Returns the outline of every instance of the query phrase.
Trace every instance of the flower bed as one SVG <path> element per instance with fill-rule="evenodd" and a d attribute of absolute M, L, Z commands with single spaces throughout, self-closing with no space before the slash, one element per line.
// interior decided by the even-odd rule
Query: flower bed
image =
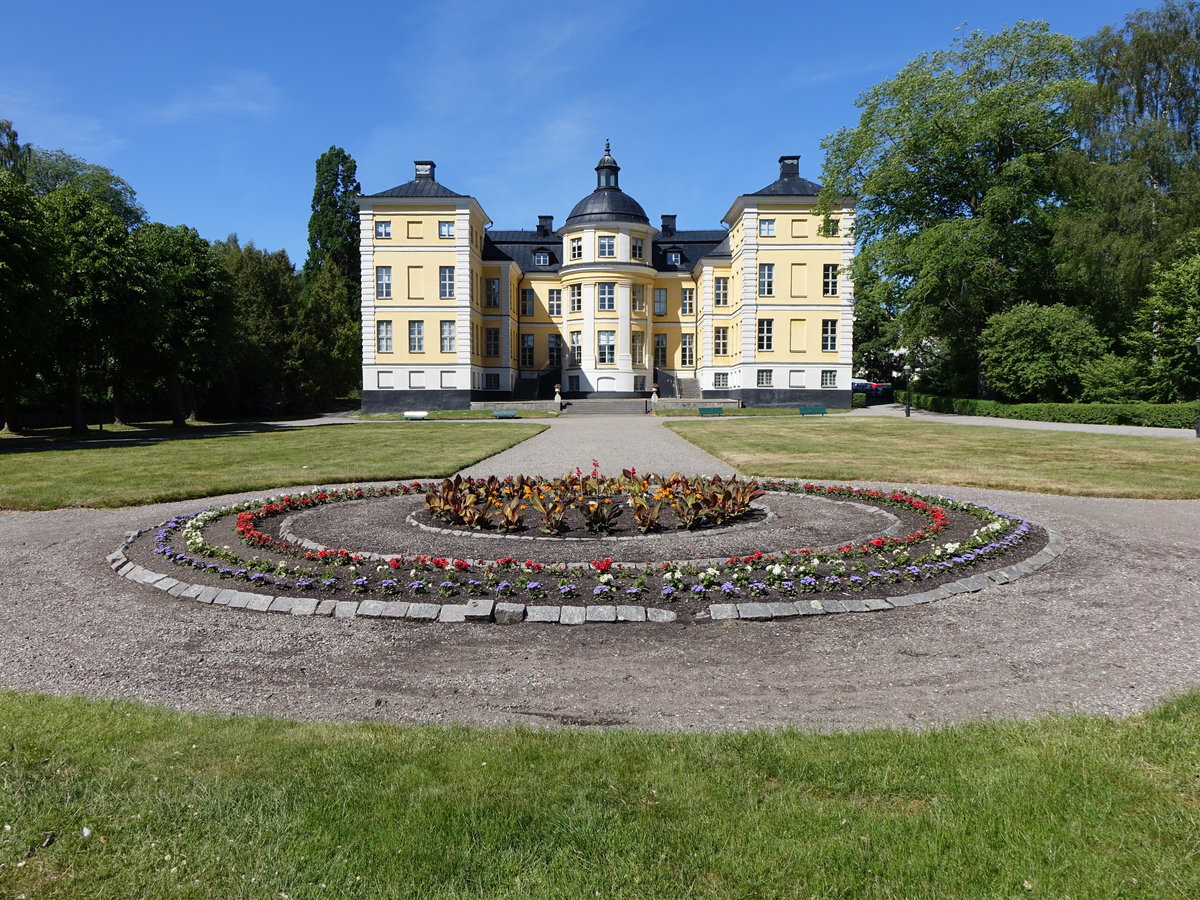
<path fill-rule="evenodd" d="M 705 609 L 709 603 L 793 599 L 805 595 L 847 595 L 868 592 L 881 598 L 915 592 L 1029 555 L 1041 534 L 1026 521 L 979 506 L 938 497 L 924 497 L 903 492 L 780 481 L 746 483 L 767 499 L 796 495 L 885 508 L 904 523 L 899 533 L 824 547 L 798 547 L 713 558 L 662 558 L 673 549 L 662 540 L 633 541 L 658 557 L 638 564 L 614 559 L 611 553 L 569 563 L 556 558 L 521 558 L 525 554 L 473 556 L 462 549 L 480 550 L 481 542 L 447 540 L 445 555 L 366 552 L 356 547 L 303 548 L 281 539 L 271 528 L 290 514 L 348 502 L 371 503 L 431 493 L 431 485 L 416 482 L 389 487 L 364 487 L 296 493 L 199 512 L 168 521 L 154 532 L 152 553 L 190 571 L 183 579 L 244 582 L 259 592 L 296 596 L 305 593 L 402 599 L 490 597 L 534 604 L 617 603 L 652 606 L 670 603 L 684 615 Z M 227 535 L 232 541 L 225 545 L 207 537 L 210 530 Z M 507 540 L 482 542 L 492 551 Z M 517 479 L 505 479 L 497 483 L 514 487 Z M 245 550 L 234 549 L 239 538 Z"/>

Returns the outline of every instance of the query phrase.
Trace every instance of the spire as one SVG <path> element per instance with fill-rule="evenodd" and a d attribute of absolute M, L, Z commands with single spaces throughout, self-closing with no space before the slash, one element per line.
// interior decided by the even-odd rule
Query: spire
<path fill-rule="evenodd" d="M 597 177 L 597 190 L 606 189 L 619 189 L 618 178 L 619 166 L 611 154 L 610 143 L 606 137 L 604 153 L 596 167 Z"/>

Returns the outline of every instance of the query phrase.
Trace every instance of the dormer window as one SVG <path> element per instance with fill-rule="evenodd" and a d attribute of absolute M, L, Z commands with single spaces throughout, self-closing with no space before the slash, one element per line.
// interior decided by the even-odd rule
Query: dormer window
<path fill-rule="evenodd" d="M 533 255 L 533 262 L 535 266 L 543 267 L 550 265 L 550 256 L 548 250 L 536 250 Z"/>
<path fill-rule="evenodd" d="M 675 250 L 668 250 L 666 256 L 668 266 L 669 265 L 681 265 L 681 251 Z"/>

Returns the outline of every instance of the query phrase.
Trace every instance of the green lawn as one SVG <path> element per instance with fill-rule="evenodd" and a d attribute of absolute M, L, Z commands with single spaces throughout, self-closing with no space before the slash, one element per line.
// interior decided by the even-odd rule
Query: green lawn
<path fill-rule="evenodd" d="M 747 897 L 966 898 L 1023 896 L 1177 898 L 1200 896 L 1200 781 L 1200 696 L 1197 691 L 1132 720 L 1081 717 L 969 724 L 925 733 L 878 731 L 828 736 L 763 732 L 717 736 L 610 732 L 441 729 L 304 723 L 182 714 L 127 704 L 0 694 L 0 824 L 0 896 L 29 898 L 324 897 Z"/>
<path fill-rule="evenodd" d="M 121 445 L 59 443 L 32 446 L 13 439 L 0 444 L 0 508 L 47 509 L 73 505 L 107 507 L 192 498 L 294 485 L 401 479 L 420 476 L 444 476 L 539 433 L 545 426 L 522 424 L 409 422 L 390 424 L 353 424 L 298 428 L 277 428 L 239 435 L 224 429 L 197 429 L 184 436 L 162 434 Z"/>
<path fill-rule="evenodd" d="M 729 421 L 673 422 L 668 425 L 674 432 L 747 474 L 810 479 L 945 484 L 1088 496 L 1139 497 L 1158 499 L 1200 499 L 1200 440 L 941 424 L 915 420 L 830 417 Z"/>
<path fill-rule="evenodd" d="M 723 416 L 739 417 L 749 417 L 798 416 L 798 406 L 780 407 L 757 408 L 753 407 L 727 408 L 723 411 Z M 655 409 L 655 415 L 661 417 L 676 418 L 699 417 L 698 409 L 693 408 L 664 408 L 660 407 Z M 850 409 L 827 409 L 827 414 L 831 415 L 850 412 Z"/>

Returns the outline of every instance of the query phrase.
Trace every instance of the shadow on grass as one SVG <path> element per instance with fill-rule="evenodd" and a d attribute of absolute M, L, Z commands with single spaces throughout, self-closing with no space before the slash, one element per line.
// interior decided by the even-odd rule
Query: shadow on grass
<path fill-rule="evenodd" d="M 34 429 L 0 439 L 0 455 L 37 451 L 94 449 L 143 446 L 183 440 L 290 431 L 312 426 L 295 424 L 292 420 L 274 422 L 258 420 L 215 424 L 190 424 L 179 428 L 163 423 L 149 423 L 115 427 L 109 430 L 90 429 L 84 434 L 72 434 L 68 428 Z M 351 424 L 331 419 L 329 425 Z"/>

